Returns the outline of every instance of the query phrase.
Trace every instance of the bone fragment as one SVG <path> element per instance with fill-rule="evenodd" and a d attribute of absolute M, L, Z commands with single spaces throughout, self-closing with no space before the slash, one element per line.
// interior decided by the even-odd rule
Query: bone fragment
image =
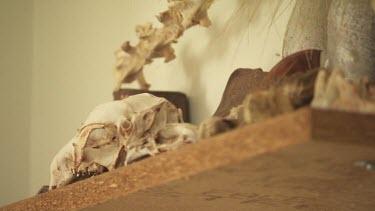
<path fill-rule="evenodd" d="M 282 78 L 282 80 L 276 81 L 267 88 L 258 90 L 247 95 L 244 101 L 240 106 L 234 107 L 228 115 L 224 117 L 217 117 L 215 116 L 208 119 L 201 123 L 199 127 L 199 136 L 201 139 L 210 137 L 228 131 L 246 124 L 250 124 L 265 120 L 287 112 L 292 111 L 306 105 L 309 105 L 314 95 L 314 86 L 318 71 L 318 69 L 313 70 L 309 70 L 305 72 L 298 72 L 286 77 Z"/>
<path fill-rule="evenodd" d="M 335 69 L 331 74 L 326 71 L 320 71 L 317 80 L 315 88 L 315 95 L 312 103 L 312 107 L 323 109 L 329 109 L 340 110 L 350 112 L 371 113 L 375 113 L 375 86 L 369 83 L 367 79 L 362 79 L 358 81 L 353 81 L 346 79 L 343 72 L 339 69 Z"/>
<path fill-rule="evenodd" d="M 116 60 L 116 65 L 114 71 L 114 75 L 117 81 L 117 86 L 115 87 L 115 91 L 120 89 L 122 83 L 130 83 L 137 80 L 141 88 L 147 90 L 151 86 L 146 81 L 143 74 L 143 69 L 146 64 L 150 64 L 156 58 L 163 58 L 166 63 L 176 58 L 172 47 L 172 43 L 176 43 L 178 38 L 189 28 L 198 24 L 203 26 L 208 27 L 211 23 L 208 17 L 207 11 L 214 0 L 168 0 L 169 4 L 169 9 L 157 16 L 158 20 L 164 25 L 160 28 L 154 28 L 151 23 L 136 27 L 136 31 L 139 38 L 138 44 L 132 47 L 128 41 L 123 44 L 122 48 L 115 52 Z"/>
<path fill-rule="evenodd" d="M 214 117 L 209 118 L 201 123 L 199 126 L 199 130 L 198 131 L 200 140 L 201 139 L 205 139 L 231 130 L 237 127 L 238 126 L 237 121 L 232 119 L 214 116 Z"/>

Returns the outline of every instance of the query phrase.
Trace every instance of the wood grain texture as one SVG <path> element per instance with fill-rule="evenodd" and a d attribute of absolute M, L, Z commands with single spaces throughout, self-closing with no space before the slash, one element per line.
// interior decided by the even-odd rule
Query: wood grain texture
<path fill-rule="evenodd" d="M 333 110 L 328 110 L 314 109 L 311 111 L 312 137 L 313 139 L 322 140 L 326 140 L 340 142 L 351 142 L 357 144 L 375 145 L 375 115 L 369 114 L 363 114 L 351 112 L 341 112 Z"/>
<path fill-rule="evenodd" d="M 60 210 L 81 209 L 100 205 L 104 206 L 119 203 L 131 210 L 142 209 L 152 205 L 145 203 L 133 203 L 131 199 L 143 200 L 152 197 L 155 209 L 170 208 L 182 209 L 182 205 L 192 208 L 193 204 L 180 201 L 197 199 L 196 205 L 205 210 L 212 206 L 220 210 L 237 203 L 239 209 L 251 207 L 265 209 L 275 206 L 285 209 L 308 209 L 316 210 L 336 208 L 361 210 L 373 206 L 373 202 L 368 199 L 374 198 L 375 183 L 373 177 L 374 173 L 352 168 L 352 161 L 375 159 L 372 144 L 375 140 L 375 134 L 372 129 L 375 122 L 375 115 L 363 115 L 340 112 L 312 110 L 311 108 L 303 108 L 262 122 L 243 127 L 202 141 L 196 144 L 186 145 L 177 150 L 164 153 L 154 157 L 145 159 L 125 167 L 48 192 L 4 207 L 0 210 Z M 351 138 L 347 138 L 349 132 L 340 132 L 349 128 L 356 132 Z M 176 201 L 174 208 L 162 201 L 167 199 Z M 358 144 L 357 140 L 362 140 L 369 145 Z M 202 185 L 202 189 L 196 189 L 192 185 Z M 176 186 L 187 188 L 175 190 Z M 195 176 L 203 178 L 195 181 Z M 112 201 L 119 198 L 120 202 Z M 228 176 L 225 172 L 232 172 Z M 149 191 L 149 195 L 143 195 Z"/>

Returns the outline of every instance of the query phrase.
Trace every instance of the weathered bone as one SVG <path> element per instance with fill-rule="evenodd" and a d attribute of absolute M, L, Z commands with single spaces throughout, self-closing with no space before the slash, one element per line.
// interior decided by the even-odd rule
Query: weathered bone
<path fill-rule="evenodd" d="M 119 90 L 122 83 L 130 83 L 137 79 L 142 89 L 147 90 L 150 86 L 146 81 L 143 74 L 143 69 L 144 65 L 151 63 L 154 58 L 165 58 L 165 62 L 169 62 L 175 58 L 174 50 L 171 45 L 176 42 L 186 29 L 198 24 L 206 27 L 210 25 L 210 21 L 207 15 L 207 10 L 214 0 L 168 0 L 169 4 L 169 9 L 158 16 L 158 20 L 164 25 L 162 28 L 154 28 L 151 23 L 136 27 L 136 31 L 140 40 L 136 46 L 131 46 L 129 42 L 125 42 L 121 49 L 116 52 L 117 63 L 114 72 L 117 83 L 115 90 Z"/>
<path fill-rule="evenodd" d="M 210 118 L 201 123 L 199 127 L 199 134 L 200 138 L 207 138 L 249 123 L 254 123 L 295 109 L 305 105 L 309 104 L 313 97 L 314 85 L 317 74 L 317 71 L 320 66 L 320 50 L 315 50 L 311 49 L 298 52 L 288 56 L 280 61 L 271 71 L 264 76 L 258 86 L 252 89 L 245 89 L 241 86 L 237 86 L 237 90 L 233 90 L 233 85 L 227 87 L 223 96 L 227 96 L 226 107 L 232 104 L 233 108 L 228 112 L 220 112 L 223 116 Z M 238 84 L 242 81 L 251 81 L 251 78 L 247 79 L 246 77 L 254 77 L 254 74 L 241 74 L 243 78 L 233 77 L 241 72 L 235 70 L 230 79 L 231 84 Z M 242 96 L 247 96 L 239 106 L 237 103 L 240 98 L 245 98 Z M 248 93 L 241 93 L 241 92 L 251 91 Z"/>
<path fill-rule="evenodd" d="M 156 148 L 157 148 L 159 152 L 164 151 L 172 150 L 177 148 L 184 143 L 193 143 L 197 141 L 198 140 L 197 131 L 197 127 L 194 125 L 189 124 L 185 123 L 181 124 L 172 123 L 167 125 L 157 133 L 155 138 L 154 139 L 156 143 Z"/>
<path fill-rule="evenodd" d="M 139 95 L 131 96 L 123 100 L 110 102 L 97 106 L 89 115 L 76 136 L 58 152 L 51 165 L 51 176 L 50 189 L 57 188 L 68 184 L 80 178 L 99 174 L 128 164 L 145 156 L 151 156 L 161 152 L 175 148 L 184 143 L 196 142 L 197 138 L 197 130 L 194 126 L 187 124 L 181 124 L 182 120 L 181 111 L 168 101 L 163 98 L 159 98 L 148 94 L 141 94 Z"/>
<path fill-rule="evenodd" d="M 310 103 L 314 94 L 314 86 L 318 70 L 310 70 L 304 73 L 296 73 L 275 84 L 268 89 L 259 91 L 248 95 L 243 104 L 244 106 L 243 110 L 244 116 L 245 123 L 253 123 L 284 113 L 292 111 Z"/>
<path fill-rule="evenodd" d="M 197 127 L 191 124 L 183 123 L 171 123 L 168 124 L 152 136 L 150 136 L 145 144 L 130 148 L 129 149 L 126 157 L 125 164 L 126 165 L 133 162 L 148 156 L 152 156 L 165 151 L 173 150 L 177 148 L 183 144 L 190 143 L 195 143 L 198 139 L 198 131 Z"/>
<path fill-rule="evenodd" d="M 314 85 L 317 77 L 318 69 L 310 70 L 306 72 L 297 72 L 290 76 L 282 78 L 282 80 L 277 81 L 271 86 L 265 89 L 252 92 L 253 93 L 248 94 L 243 103 L 239 106 L 233 108 L 227 117 L 211 117 L 200 124 L 199 131 L 200 138 L 207 138 L 230 130 L 242 125 L 254 123 L 291 111 L 309 104 L 313 98 L 314 90 Z"/>
<path fill-rule="evenodd" d="M 313 107 L 323 109 L 330 109 L 346 111 L 352 112 L 371 113 L 375 113 L 375 86 L 368 83 L 368 80 L 364 79 L 359 80 L 354 82 L 346 79 L 343 72 L 337 69 L 335 69 L 331 74 L 326 71 L 320 71 L 317 80 L 315 88 L 315 95 L 312 104 Z"/>
<path fill-rule="evenodd" d="M 238 125 L 237 121 L 236 120 L 222 117 L 212 116 L 214 117 L 209 118 L 201 123 L 199 126 L 199 130 L 198 131 L 200 140 L 201 139 L 205 139 L 231 130 L 237 127 Z"/>

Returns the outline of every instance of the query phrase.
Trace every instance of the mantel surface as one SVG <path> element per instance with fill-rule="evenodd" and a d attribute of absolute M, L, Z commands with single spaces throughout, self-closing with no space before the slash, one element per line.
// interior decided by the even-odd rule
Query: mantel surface
<path fill-rule="evenodd" d="M 279 208 L 324 208 L 327 203 L 335 207 L 357 206 L 361 199 L 363 206 L 358 208 L 374 207 L 374 203 L 368 199 L 375 198 L 375 173 L 352 166 L 354 162 L 360 159 L 375 159 L 375 116 L 331 111 L 316 110 L 306 107 L 291 113 L 286 114 L 255 124 L 246 126 L 215 137 L 143 160 L 122 168 L 88 179 L 0 208 L 2 210 L 55 210 L 88 209 L 97 210 L 118 209 L 118 206 L 134 210 L 152 208 L 158 210 L 191 208 L 195 205 L 203 210 L 225 208 L 224 203 L 231 206 L 238 205 L 238 209 L 253 208 L 269 208 L 278 204 L 286 206 Z M 334 202 L 335 192 L 341 195 L 340 201 Z"/>

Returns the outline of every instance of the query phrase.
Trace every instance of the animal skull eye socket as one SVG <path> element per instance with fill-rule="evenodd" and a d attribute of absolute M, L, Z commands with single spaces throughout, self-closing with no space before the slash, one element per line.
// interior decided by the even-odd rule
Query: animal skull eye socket
<path fill-rule="evenodd" d="M 143 116 L 143 120 L 146 120 L 148 116 L 148 113 L 147 113 Z"/>
<path fill-rule="evenodd" d="M 121 125 L 121 131 L 122 135 L 124 135 L 130 132 L 132 128 L 132 123 L 128 120 L 124 120 Z"/>

